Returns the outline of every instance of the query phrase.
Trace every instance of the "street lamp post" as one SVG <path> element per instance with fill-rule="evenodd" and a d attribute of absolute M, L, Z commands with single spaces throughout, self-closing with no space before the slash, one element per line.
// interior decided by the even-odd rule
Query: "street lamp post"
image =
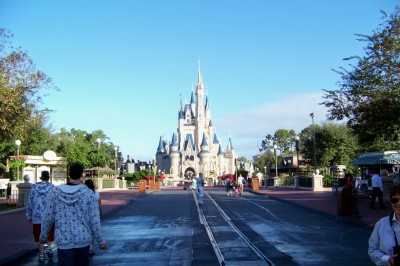
<path fill-rule="evenodd" d="M 117 163 L 118 151 L 118 147 L 116 146 L 114 147 L 115 155 L 115 175 L 117 175 Z"/>
<path fill-rule="evenodd" d="M 270 166 L 270 142 L 271 141 L 267 140 L 267 159 L 266 163 L 267 171 L 267 177 L 269 180 Z"/>
<path fill-rule="evenodd" d="M 100 152 L 101 140 L 102 139 L 98 138 L 96 140 L 98 147 L 97 145 L 98 151 L 98 156 Z M 99 163 L 100 159 L 98 162 L 97 170 L 97 174 L 98 178 L 100 178 L 99 173 Z M 99 159 L 99 156 L 98 157 Z"/>
<path fill-rule="evenodd" d="M 292 162 L 289 158 L 288 162 L 289 166 L 289 178 L 291 175 L 291 164 Z"/>
<path fill-rule="evenodd" d="M 300 175 L 299 166 L 299 144 L 300 138 L 297 134 L 295 137 L 295 146 L 297 158 L 297 167 L 296 176 L 299 176 Z"/>
<path fill-rule="evenodd" d="M 316 174 L 317 161 L 316 156 L 316 143 L 315 134 L 314 117 L 314 113 L 311 113 L 310 116 L 312 118 L 313 134 L 313 143 L 314 159 L 314 174 Z"/>
<path fill-rule="evenodd" d="M 155 188 L 155 184 L 156 172 L 156 167 L 157 169 L 156 163 L 156 159 L 154 155 L 153 157 L 153 169 L 154 179 L 153 177 L 154 181 L 154 186 Z"/>
<path fill-rule="evenodd" d="M 19 148 L 21 144 L 21 142 L 18 138 L 16 141 L 15 139 L 15 143 L 17 150 L 17 157 L 19 160 Z M 17 180 L 19 180 L 19 165 L 17 168 Z"/>
<path fill-rule="evenodd" d="M 278 177 L 278 173 L 277 162 L 277 146 L 276 144 L 272 147 L 274 147 L 275 163 L 275 179 L 279 178 Z M 274 184 L 275 186 L 275 182 L 274 180 Z"/>
<path fill-rule="evenodd" d="M 265 179 L 264 177 L 265 183 L 265 188 L 269 187 L 268 186 L 268 181 L 267 170 L 267 166 L 264 166 L 265 174 Z"/>

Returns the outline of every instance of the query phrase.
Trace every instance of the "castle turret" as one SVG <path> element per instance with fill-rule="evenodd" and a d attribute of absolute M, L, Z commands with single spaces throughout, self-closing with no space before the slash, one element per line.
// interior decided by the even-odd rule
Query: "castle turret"
<path fill-rule="evenodd" d="M 174 177 L 179 177 L 179 157 L 178 144 L 177 139 L 175 133 L 173 133 L 172 140 L 170 146 L 170 153 L 169 155 L 171 163 L 171 169 L 170 174 Z"/>
<path fill-rule="evenodd" d="M 217 162 L 218 175 L 222 175 L 225 169 L 224 168 L 225 163 L 224 159 L 224 155 L 222 151 L 222 148 L 221 144 L 218 144 Z"/>
<path fill-rule="evenodd" d="M 201 148 L 200 153 L 200 164 L 202 165 L 201 172 L 202 172 L 204 177 L 207 177 L 208 175 L 209 167 L 208 167 L 210 155 L 209 148 L 205 134 L 203 134 L 203 136 L 200 148 Z"/>
<path fill-rule="evenodd" d="M 231 173 L 235 172 L 236 171 L 235 162 L 235 154 L 231 139 L 231 137 L 229 137 L 229 139 L 226 152 L 225 153 L 225 157 L 227 161 L 227 165 L 228 167 L 227 171 Z"/>
<path fill-rule="evenodd" d="M 161 135 L 159 141 L 159 142 L 156 155 L 156 160 L 157 168 L 160 169 L 164 169 L 164 167 L 163 160 L 162 160 L 165 153 L 164 147 L 164 143 Z"/>

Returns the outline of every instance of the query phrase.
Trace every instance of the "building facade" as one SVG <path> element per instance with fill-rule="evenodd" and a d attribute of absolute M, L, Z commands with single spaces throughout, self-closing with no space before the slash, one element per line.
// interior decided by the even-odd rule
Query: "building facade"
<path fill-rule="evenodd" d="M 206 94 L 199 66 L 198 73 L 198 78 L 195 91 L 192 91 L 191 100 L 182 107 L 182 100 L 178 114 L 178 125 L 177 132 L 174 132 L 170 142 L 160 137 L 156 155 L 156 161 L 157 169 L 161 170 L 168 176 L 176 180 L 186 179 L 190 180 L 195 176 L 202 172 L 204 178 L 215 180 L 218 176 L 225 174 L 233 174 L 235 171 L 235 163 L 236 157 L 230 136 L 225 150 L 222 149 L 222 144 L 217 136 L 212 123 L 210 103 Z"/>

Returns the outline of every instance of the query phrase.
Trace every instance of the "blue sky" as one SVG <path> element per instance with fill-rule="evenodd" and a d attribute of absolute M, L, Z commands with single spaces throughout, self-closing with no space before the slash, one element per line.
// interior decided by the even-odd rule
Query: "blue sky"
<path fill-rule="evenodd" d="M 155 154 L 161 132 L 169 141 L 176 129 L 180 98 L 190 100 L 192 84 L 196 84 L 199 57 L 204 84 L 208 91 L 213 124 L 224 148 L 230 135 L 237 155 L 250 158 L 258 152 L 257 147 L 267 134 L 272 134 L 278 129 L 293 129 L 297 132 L 311 124 L 310 112 L 315 112 L 315 123 L 319 124 L 326 121 L 326 109 L 320 105 L 324 89 L 334 90 L 339 77 L 332 70 L 348 64 L 342 58 L 363 54 L 363 43 L 356 41 L 356 33 L 369 35 L 382 23 L 380 9 L 391 13 L 398 1 L 384 0 L 289 1 L 254 0 L 186 1 L 182 0 L 110 1 L 47 1 L 0 0 L 0 27 L 11 30 L 14 35 L 13 44 L 27 50 L 38 68 L 50 76 L 60 92 L 52 91 L 43 103 L 55 111 L 50 118 L 56 133 L 61 127 L 81 129 L 89 132 L 101 128 L 114 144 L 118 145 L 125 158 L 129 155 L 137 160 L 149 160 Z"/>

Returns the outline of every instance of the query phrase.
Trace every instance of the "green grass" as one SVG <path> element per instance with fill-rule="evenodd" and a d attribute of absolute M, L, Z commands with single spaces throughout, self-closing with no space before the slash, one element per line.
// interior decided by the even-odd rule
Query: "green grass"
<path fill-rule="evenodd" d="M 16 204 L 0 204 L 0 212 L 10 210 L 15 209 L 17 208 Z"/>

